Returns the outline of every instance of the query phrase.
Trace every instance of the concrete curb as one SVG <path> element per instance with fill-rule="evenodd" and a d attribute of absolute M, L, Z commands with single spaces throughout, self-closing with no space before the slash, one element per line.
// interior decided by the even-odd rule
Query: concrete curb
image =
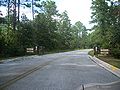
<path fill-rule="evenodd" d="M 114 82 L 104 84 L 106 83 L 102 84 L 104 83 L 93 83 L 84 85 L 84 90 L 120 90 L 120 81 L 116 81 Z"/>
<path fill-rule="evenodd" d="M 100 66 L 111 72 L 115 75 L 119 77 L 120 79 L 120 69 L 105 62 L 95 57 L 96 56 L 93 57 L 89 55 L 89 58 L 99 65 Z"/>

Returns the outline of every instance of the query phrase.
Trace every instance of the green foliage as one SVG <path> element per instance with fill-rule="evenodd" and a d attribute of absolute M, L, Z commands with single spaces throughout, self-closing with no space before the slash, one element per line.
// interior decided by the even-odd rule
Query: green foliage
<path fill-rule="evenodd" d="M 120 53 L 119 55 L 120 45 L 120 27 L 119 29 L 120 22 L 120 18 L 119 9 L 120 9 L 119 5 L 116 5 L 112 3 L 115 1 L 111 0 L 92 0 L 92 5 L 91 9 L 93 10 L 92 15 L 92 19 L 94 19 L 90 22 L 92 23 L 96 23 L 96 27 L 93 29 L 95 30 L 90 36 L 92 40 L 91 40 L 93 45 L 96 44 L 100 43 L 99 44 L 103 47 L 101 48 L 109 48 L 111 53 L 112 53 L 112 55 L 116 57 L 117 54 L 119 57 Z M 119 49 L 118 50 L 118 51 L 115 50 Z"/>
<path fill-rule="evenodd" d="M 12 56 L 17 55 L 17 49 L 18 51 L 17 46 L 17 42 L 18 38 L 17 40 L 17 34 L 15 32 L 14 33 L 12 29 L 7 30 L 6 25 L 2 25 L 1 29 L 0 38 L 1 43 L 1 47 L 0 50 L 1 48 L 1 53 L 0 54 L 4 54 L 3 55 L 5 54 L 6 56 L 10 56 L 8 55 Z"/>
<path fill-rule="evenodd" d="M 71 32 L 70 30 L 71 26 L 69 18 L 66 11 L 64 12 L 60 15 L 60 21 L 58 25 L 58 33 L 61 38 L 60 39 L 60 45 L 63 49 L 67 49 L 70 48 L 71 35 L 70 31 Z"/>
<path fill-rule="evenodd" d="M 16 56 L 28 54 L 26 52 L 26 48 L 34 48 L 34 50 L 37 45 L 38 49 L 42 46 L 46 52 L 49 51 L 55 51 L 68 50 L 82 48 L 86 48 L 89 46 L 88 39 L 87 31 L 84 25 L 79 21 L 74 24 L 76 25 L 71 25 L 71 23 L 66 10 L 62 14 L 58 13 L 57 7 L 54 1 L 49 0 L 45 1 L 35 0 L 34 3 L 32 1 L 32 6 L 28 3 L 24 4 L 24 2 L 21 2 L 24 6 L 29 7 L 33 7 L 31 6 L 37 7 L 37 12 L 38 14 L 32 19 L 34 20 L 29 20 L 25 14 L 23 13 L 21 17 L 21 19 L 20 23 L 18 18 L 16 24 L 16 30 L 13 30 L 14 26 L 13 22 L 15 18 L 16 17 L 13 17 L 14 12 L 9 12 L 9 14 L 5 17 L 2 19 L 6 20 L 6 23 L 3 23 L 3 20 L 0 24 L 0 55 L 5 56 Z M 34 13 L 35 12 L 31 13 L 34 14 Z M 33 9 L 32 11 L 34 11 Z M 39 52 L 38 50 L 37 52 Z"/>
<path fill-rule="evenodd" d="M 117 48 L 112 48 L 111 51 L 111 55 L 115 57 L 116 58 L 120 58 L 120 47 L 119 49 Z"/>
<path fill-rule="evenodd" d="M 88 43 L 87 45 L 88 40 L 87 42 L 88 38 L 86 37 L 88 37 L 86 28 L 85 27 L 80 21 L 79 21 L 74 24 L 76 25 L 73 25 L 71 29 L 72 33 L 73 38 L 74 48 L 88 48 Z"/>
<path fill-rule="evenodd" d="M 0 24 L 5 24 L 6 22 L 5 18 L 0 17 Z"/>

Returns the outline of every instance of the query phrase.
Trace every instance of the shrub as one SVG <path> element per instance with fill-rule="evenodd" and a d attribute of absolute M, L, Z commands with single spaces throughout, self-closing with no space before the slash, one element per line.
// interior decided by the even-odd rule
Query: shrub
<path fill-rule="evenodd" d="M 116 48 L 112 48 L 111 51 L 111 55 L 116 58 L 120 58 L 120 49 Z"/>

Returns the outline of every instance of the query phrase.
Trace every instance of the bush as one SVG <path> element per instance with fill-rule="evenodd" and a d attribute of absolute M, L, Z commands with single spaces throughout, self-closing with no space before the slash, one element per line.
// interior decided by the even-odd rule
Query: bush
<path fill-rule="evenodd" d="M 112 48 L 111 51 L 111 55 L 116 58 L 120 58 L 120 49 L 116 48 Z"/>

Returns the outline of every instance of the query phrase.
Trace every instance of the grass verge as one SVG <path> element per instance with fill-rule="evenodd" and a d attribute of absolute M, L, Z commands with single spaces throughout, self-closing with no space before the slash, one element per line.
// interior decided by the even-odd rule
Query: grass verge
<path fill-rule="evenodd" d="M 103 60 L 103 61 L 108 63 L 118 68 L 120 68 L 120 59 L 117 59 L 113 57 L 109 56 L 97 56 L 97 58 L 101 59 L 99 60 Z"/>
<path fill-rule="evenodd" d="M 97 56 L 96 57 L 103 61 L 112 65 L 120 69 L 120 59 L 117 59 L 111 56 L 107 55 L 100 54 Z M 88 53 L 88 54 L 92 56 L 94 56 L 94 51 L 93 50 Z"/>
<path fill-rule="evenodd" d="M 94 56 L 94 51 L 92 50 L 88 52 L 89 55 Z"/>
<path fill-rule="evenodd" d="M 44 53 L 41 52 L 40 54 L 29 54 L 18 56 L 9 57 L 7 56 L 0 56 L 0 61 L 9 59 L 13 59 L 19 57 L 27 56 L 36 55 L 40 55 L 51 54 L 55 53 L 66 52 L 71 51 L 78 50 L 80 49 L 68 49 L 66 50 L 56 50 L 48 51 L 44 51 Z"/>
<path fill-rule="evenodd" d="M 27 55 L 15 56 L 9 57 L 7 56 L 3 57 L 5 56 L 0 57 L 0 61 L 10 59 L 18 58 L 19 57 L 27 56 L 36 55 L 34 54 L 30 54 L 32 55 Z"/>

